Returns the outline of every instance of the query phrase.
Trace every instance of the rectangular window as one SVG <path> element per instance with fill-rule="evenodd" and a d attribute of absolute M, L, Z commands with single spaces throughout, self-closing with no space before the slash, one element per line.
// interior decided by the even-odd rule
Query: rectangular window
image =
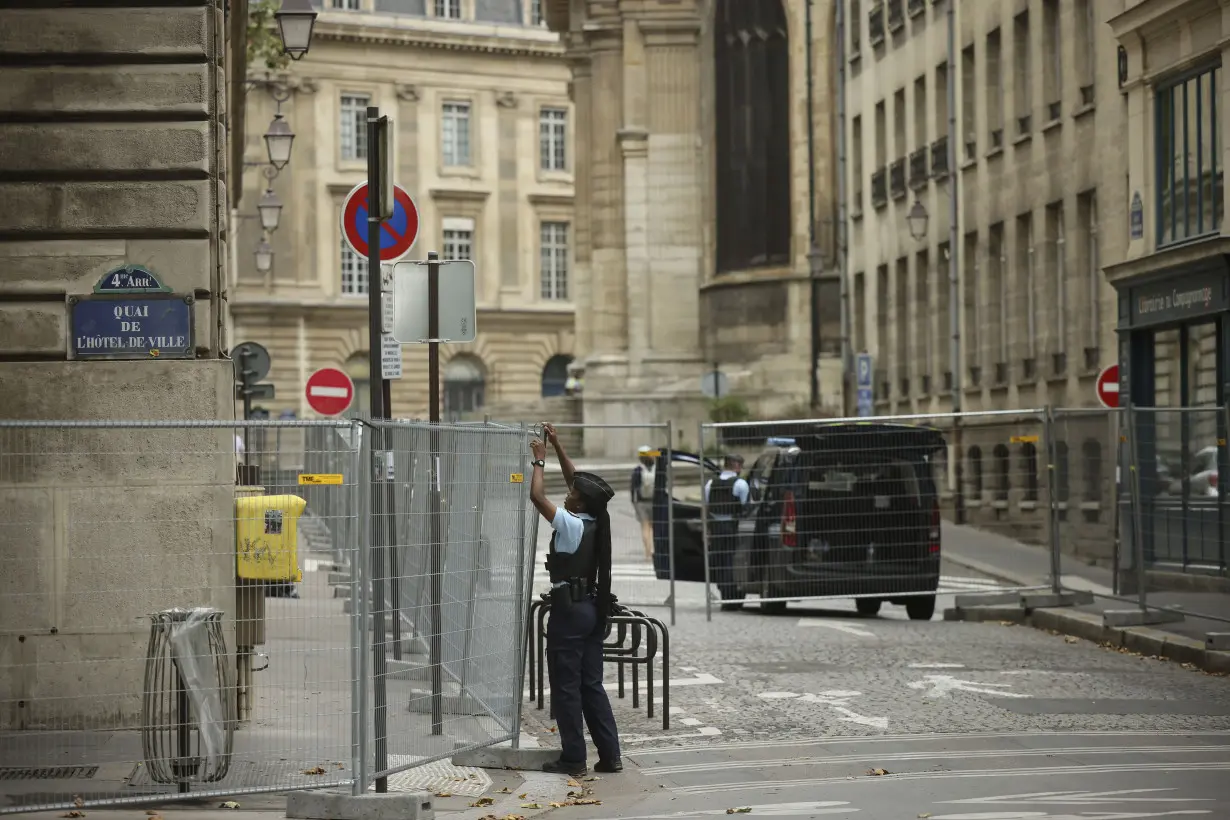
<path fill-rule="evenodd" d="M 981 308 L 979 292 L 978 238 L 977 231 L 965 234 L 962 264 L 963 281 L 962 285 L 964 320 L 963 339 L 967 364 L 971 369 L 980 366 L 980 349 L 982 342 L 983 324 L 981 320 Z"/>
<path fill-rule="evenodd" d="M 540 229 L 540 264 L 541 298 L 545 300 L 556 300 L 565 301 L 569 299 L 569 224 L 564 222 L 542 222 Z"/>
<path fill-rule="evenodd" d="M 567 110 L 559 108 L 543 108 L 540 112 L 540 169 L 546 171 L 565 171 L 567 167 Z"/>
<path fill-rule="evenodd" d="M 447 260 L 474 260 L 474 220 L 467 218 L 444 218 L 443 223 L 442 259 Z"/>
<path fill-rule="evenodd" d="M 894 280 L 895 291 L 894 304 L 895 361 L 900 397 L 908 397 L 910 393 L 909 384 L 910 366 L 909 350 L 910 346 L 908 322 L 912 308 L 909 297 L 909 257 L 901 257 L 896 262 Z"/>
<path fill-rule="evenodd" d="M 986 48 L 986 111 L 990 142 L 988 150 L 1001 147 L 1003 140 L 1003 81 L 1002 44 L 1000 30 L 996 29 L 987 35 Z"/>
<path fill-rule="evenodd" d="M 1009 360 L 1009 345 L 1008 324 L 1010 316 L 1009 303 L 1009 284 L 1005 275 L 1006 263 L 1004 241 L 1004 224 L 1000 222 L 990 226 L 988 243 L 987 310 L 987 326 L 990 330 L 986 343 L 989 348 L 989 362 L 996 364 L 1007 364 Z"/>
<path fill-rule="evenodd" d="M 1016 223 L 1015 284 L 1017 293 L 1023 292 L 1025 296 L 1023 307 L 1026 313 L 1023 324 L 1020 330 L 1024 332 L 1025 338 L 1015 340 L 1014 348 L 1026 350 L 1027 358 L 1036 358 L 1036 335 L 1038 330 L 1036 320 L 1037 293 L 1034 278 L 1034 259 L 1032 213 L 1025 213 L 1017 217 Z M 1025 344 L 1019 345 L 1022 340 Z"/>
<path fill-rule="evenodd" d="M 882 99 L 876 104 L 875 111 L 875 161 L 873 171 L 881 169 L 887 164 L 887 136 L 886 131 L 887 127 L 886 118 L 885 103 Z"/>
<path fill-rule="evenodd" d="M 1061 116 L 1062 82 L 1062 32 L 1059 0 L 1043 0 L 1043 28 L 1042 45 L 1044 62 L 1043 71 L 1043 82 L 1045 99 L 1047 104 L 1047 122 L 1057 119 Z"/>
<path fill-rule="evenodd" d="M 442 149 L 444 166 L 469 166 L 471 162 L 471 107 L 468 102 L 444 102 L 442 109 Z"/>
<path fill-rule="evenodd" d="M 543 11 L 543 0 L 531 0 L 530 13 L 530 17 L 531 25 L 536 26 L 545 26 L 545 17 Z"/>
<path fill-rule="evenodd" d="M 1065 230 L 1063 202 L 1050 203 L 1046 208 L 1046 258 L 1043 274 L 1045 282 L 1041 300 L 1052 317 L 1044 332 L 1051 338 L 1051 350 L 1055 353 L 1066 353 L 1066 329 L 1068 325 L 1068 315 L 1065 258 Z"/>
<path fill-rule="evenodd" d="M 947 62 L 938 65 L 935 72 L 935 84 L 933 93 L 935 102 L 934 106 L 935 114 L 935 125 L 934 132 L 938 138 L 948 134 L 949 130 L 948 119 L 949 114 L 948 107 L 948 91 L 949 69 Z"/>
<path fill-rule="evenodd" d="M 873 297 L 876 304 L 876 348 L 874 352 L 875 362 L 878 367 L 884 367 L 890 354 L 889 335 L 890 318 L 889 313 L 889 269 L 887 265 L 879 265 L 876 272 L 876 291 Z"/>
<path fill-rule="evenodd" d="M 1097 220 L 1097 190 L 1090 190 L 1077 195 L 1079 245 L 1076 270 L 1083 273 L 1083 286 L 1079 289 L 1084 293 L 1085 307 L 1085 321 L 1084 344 L 1088 351 L 1087 358 L 1094 360 L 1090 367 L 1096 366 L 1096 352 L 1100 344 L 1100 304 L 1102 281 L 1100 269 Z"/>
<path fill-rule="evenodd" d="M 340 283 L 340 291 L 342 295 L 353 296 L 368 294 L 368 269 L 367 260 L 356 253 L 344 241 L 341 246 L 340 267 L 341 272 Z"/>
<path fill-rule="evenodd" d="M 905 88 L 897 90 L 894 94 L 893 99 L 894 133 L 895 144 L 893 149 L 895 158 L 903 158 L 908 154 L 907 139 L 907 130 L 908 122 L 907 118 Z"/>
<path fill-rule="evenodd" d="M 367 108 L 370 104 L 371 98 L 367 95 L 345 94 L 340 97 L 340 139 L 341 159 L 346 160 L 367 160 Z"/>
<path fill-rule="evenodd" d="M 1082 105 L 1092 105 L 1095 100 L 1095 89 L 1097 60 L 1096 53 L 1096 33 L 1098 29 L 1094 0 L 1076 0 L 1075 8 L 1077 80 L 1079 84 Z"/>
<path fill-rule="evenodd" d="M 851 311 L 852 334 L 855 352 L 867 352 L 866 328 L 867 323 L 864 312 L 866 308 L 865 277 L 864 272 L 858 272 L 854 274 L 853 287 L 853 303 Z"/>
<path fill-rule="evenodd" d="M 849 13 L 845 21 L 846 26 L 849 30 L 849 46 L 850 52 L 849 56 L 852 58 L 860 53 L 861 47 L 861 7 L 860 0 L 850 0 L 849 5 Z"/>
<path fill-rule="evenodd" d="M 962 102 L 961 106 L 962 126 L 964 145 L 964 157 L 973 160 L 977 154 L 976 112 L 978 91 L 977 85 L 975 46 L 971 45 L 963 49 L 961 57 Z"/>
<path fill-rule="evenodd" d="M 1029 12 L 1023 11 L 1014 18 L 1013 31 L 1013 45 L 1015 88 L 1014 89 L 1015 105 L 1014 109 L 1017 122 L 1017 133 L 1021 135 L 1031 132 L 1032 95 L 1031 46 Z"/>
<path fill-rule="evenodd" d="M 359 11 L 361 0 L 331 0 L 331 8 L 338 10 L 355 11 Z"/>
<path fill-rule="evenodd" d="M 862 212 L 863 178 L 864 171 L 863 154 L 863 137 L 861 116 L 855 116 L 852 121 L 852 133 L 850 150 L 851 166 L 851 198 L 852 208 L 855 213 Z"/>
<path fill-rule="evenodd" d="M 927 147 L 929 143 L 927 127 L 927 116 L 928 112 L 927 101 L 926 76 L 924 75 L 916 78 L 914 85 L 914 146 L 916 150 Z"/>
<path fill-rule="evenodd" d="M 1156 120 L 1158 245 L 1165 245 L 1217 232 L 1221 229 L 1223 213 L 1223 171 L 1219 156 L 1221 142 L 1217 99 L 1220 92 L 1220 66 L 1214 66 L 1160 89 L 1156 97 Z"/>
<path fill-rule="evenodd" d="M 922 396 L 930 393 L 930 378 L 932 374 L 933 350 L 933 324 L 931 289 L 931 275 L 928 252 L 924 250 L 916 254 L 914 276 L 915 298 L 914 319 L 915 340 L 914 357 L 917 364 L 914 371 L 920 378 L 919 392 Z"/>
<path fill-rule="evenodd" d="M 952 305 L 950 295 L 950 289 L 948 280 L 950 260 L 949 244 L 945 242 L 937 247 L 937 268 L 933 275 L 934 279 L 934 302 L 937 306 L 935 313 L 940 324 L 937 334 L 938 338 L 942 339 L 949 338 L 953 309 L 959 309 L 959 305 Z M 944 364 L 939 368 L 940 372 L 951 373 L 951 358 L 942 355 Z M 944 389 L 950 389 L 950 383 L 946 377 L 944 384 Z"/>
<path fill-rule="evenodd" d="M 435 16 L 439 18 L 452 19 L 461 19 L 461 0 L 435 0 L 434 5 Z"/>

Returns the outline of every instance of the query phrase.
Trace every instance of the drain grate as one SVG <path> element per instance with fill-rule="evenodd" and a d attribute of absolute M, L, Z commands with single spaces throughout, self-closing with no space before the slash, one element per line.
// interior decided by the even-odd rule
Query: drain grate
<path fill-rule="evenodd" d="M 0 781 L 85 779 L 92 778 L 98 770 L 98 766 L 65 766 L 63 767 L 19 768 L 8 767 L 0 769 Z"/>

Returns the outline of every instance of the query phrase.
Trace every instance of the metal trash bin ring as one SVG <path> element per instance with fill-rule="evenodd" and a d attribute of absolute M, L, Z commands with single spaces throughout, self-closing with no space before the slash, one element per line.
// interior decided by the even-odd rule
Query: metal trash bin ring
<path fill-rule="evenodd" d="M 159 784 L 178 784 L 180 793 L 187 793 L 191 783 L 214 783 L 226 777 L 231 765 L 236 717 L 235 689 L 229 672 L 229 658 L 222 622 L 222 611 L 203 608 L 172 609 L 153 614 L 145 670 L 142 716 L 142 752 L 150 779 Z"/>

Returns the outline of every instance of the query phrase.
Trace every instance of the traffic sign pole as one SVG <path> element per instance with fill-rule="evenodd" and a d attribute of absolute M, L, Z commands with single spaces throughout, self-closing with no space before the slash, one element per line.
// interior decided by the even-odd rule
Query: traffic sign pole
<path fill-rule="evenodd" d="M 433 477 L 428 495 L 429 505 L 429 526 L 432 628 L 429 649 L 432 689 L 432 733 L 442 734 L 442 615 L 441 609 L 442 593 L 442 508 L 440 474 L 440 452 L 439 427 L 440 420 L 439 303 L 439 256 L 434 252 L 429 252 L 428 258 L 428 334 L 429 420 L 430 424 L 429 443 L 430 471 Z"/>

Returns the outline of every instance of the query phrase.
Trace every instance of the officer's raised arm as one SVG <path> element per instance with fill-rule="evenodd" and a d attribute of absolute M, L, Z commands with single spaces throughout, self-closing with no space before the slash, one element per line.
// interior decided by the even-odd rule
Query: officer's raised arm
<path fill-rule="evenodd" d="M 530 493 L 530 498 L 533 505 L 548 522 L 553 522 L 556 516 L 556 506 L 545 496 L 544 479 L 544 473 L 546 449 L 545 442 L 535 438 L 530 444 L 531 453 L 533 457 Z"/>
<path fill-rule="evenodd" d="M 566 484 L 571 488 L 573 484 L 575 473 L 575 467 L 559 440 L 557 432 L 552 424 L 546 423 L 542 425 L 544 435 L 549 443 L 553 446 Z"/>

